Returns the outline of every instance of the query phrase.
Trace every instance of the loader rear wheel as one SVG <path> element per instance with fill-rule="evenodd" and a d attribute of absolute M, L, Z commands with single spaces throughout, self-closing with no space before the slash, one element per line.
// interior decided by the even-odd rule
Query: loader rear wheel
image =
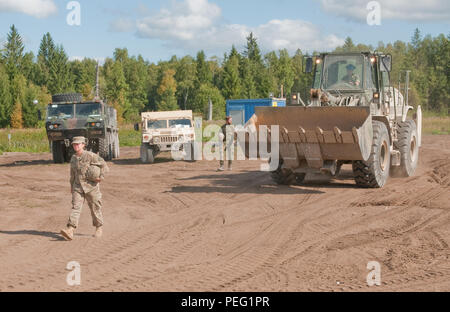
<path fill-rule="evenodd" d="M 367 161 L 353 161 L 352 166 L 355 181 L 358 186 L 369 188 L 380 188 L 384 186 L 389 176 L 390 162 L 390 141 L 388 131 L 384 123 L 377 121 L 373 121 L 373 140 L 371 153 Z"/>
<path fill-rule="evenodd" d="M 284 160 L 280 159 L 278 167 L 276 170 L 271 172 L 271 176 L 273 181 L 278 184 L 283 185 L 288 185 L 295 184 L 297 179 L 295 173 L 290 169 L 286 168 L 282 168 L 283 161 Z"/>
<path fill-rule="evenodd" d="M 413 175 L 417 167 L 419 155 L 418 139 L 417 132 L 416 124 L 413 120 L 409 120 L 403 123 L 399 123 L 398 128 L 398 141 L 393 143 L 395 148 L 400 151 L 400 159 L 401 161 L 400 166 L 396 166 L 391 168 L 393 176 L 400 177 L 409 177 Z"/>

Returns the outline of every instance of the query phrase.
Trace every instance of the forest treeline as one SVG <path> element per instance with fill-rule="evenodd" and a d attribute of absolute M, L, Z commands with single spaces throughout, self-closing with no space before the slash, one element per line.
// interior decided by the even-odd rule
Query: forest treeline
<path fill-rule="evenodd" d="M 225 99 L 258 98 L 277 97 L 295 92 L 307 98 L 313 77 L 302 72 L 303 53 L 299 48 L 293 56 L 285 49 L 262 54 L 254 35 L 250 33 L 243 51 L 239 51 L 233 46 L 222 58 L 212 57 L 208 59 L 203 51 L 199 51 L 196 56 L 173 57 L 166 61 L 151 63 L 141 55 L 131 56 L 126 48 L 116 48 L 112 58 L 107 58 L 100 67 L 100 95 L 116 108 L 121 122 L 133 122 L 139 119 L 139 113 L 143 111 L 190 109 L 206 117 L 209 99 L 213 102 L 213 118 L 218 119 L 225 117 Z M 34 127 L 38 125 L 38 110 L 45 111 L 45 107 L 51 100 L 51 94 L 74 92 L 81 93 L 86 101 L 94 98 L 97 62 L 93 59 L 70 60 L 63 46 L 55 42 L 49 33 L 44 34 L 37 55 L 26 51 L 18 29 L 12 24 L 7 35 L 7 39 L 0 51 L 0 127 Z M 393 68 L 390 81 L 397 86 L 400 74 L 405 70 L 410 70 L 410 103 L 415 106 L 419 104 L 426 110 L 447 114 L 449 102 L 450 52 L 449 43 L 450 35 L 422 36 L 417 28 L 409 42 L 398 41 L 386 44 L 380 42 L 377 47 L 354 43 L 350 37 L 334 51 L 382 51 L 393 55 Z"/>

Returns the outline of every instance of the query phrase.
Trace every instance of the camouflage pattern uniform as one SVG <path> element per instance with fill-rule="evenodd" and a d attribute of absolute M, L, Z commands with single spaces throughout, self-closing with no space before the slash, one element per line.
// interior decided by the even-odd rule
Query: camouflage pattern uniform
<path fill-rule="evenodd" d="M 86 179 L 86 171 L 90 165 L 95 165 L 99 166 L 101 170 L 100 179 L 104 180 L 104 175 L 108 170 L 106 162 L 98 155 L 88 151 L 83 151 L 82 155 L 79 158 L 76 154 L 72 156 L 70 163 L 70 182 L 72 194 L 72 211 L 67 224 L 75 228 L 78 226 L 79 219 L 84 201 L 86 199 L 90 208 L 94 226 L 99 227 L 103 225 L 102 204 L 102 195 L 100 191 L 100 187 L 98 182 L 93 182 Z"/>
<path fill-rule="evenodd" d="M 223 140 L 225 148 L 226 153 L 226 157 L 224 157 L 224 150 L 223 152 L 224 147 L 222 146 L 221 145 L 220 152 L 220 167 L 223 168 L 225 159 L 228 159 L 228 167 L 231 168 L 232 164 L 233 155 L 231 155 L 232 150 L 232 146 L 231 146 L 234 142 L 234 127 L 235 126 L 226 124 L 221 127 L 221 130 L 224 136 L 224 140 Z M 233 138 L 229 140 L 231 141 L 229 143 L 227 140 L 227 126 L 228 128 L 229 134 L 233 134 Z"/>

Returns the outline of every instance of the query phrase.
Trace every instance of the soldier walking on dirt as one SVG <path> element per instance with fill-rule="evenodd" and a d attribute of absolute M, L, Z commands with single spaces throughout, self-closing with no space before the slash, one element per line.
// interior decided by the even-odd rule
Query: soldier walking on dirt
<path fill-rule="evenodd" d="M 100 191 L 99 183 L 104 180 L 104 175 L 108 170 L 107 165 L 103 158 L 94 153 L 84 150 L 86 139 L 83 137 L 74 137 L 72 144 L 75 153 L 72 157 L 70 163 L 70 181 L 72 196 L 72 207 L 71 214 L 68 221 L 66 229 L 61 230 L 62 236 L 67 240 L 73 240 L 74 230 L 77 228 L 83 204 L 86 199 L 91 212 L 93 224 L 96 228 L 95 237 L 102 237 L 103 218 L 102 211 L 102 195 Z"/>
<path fill-rule="evenodd" d="M 221 132 L 219 136 L 219 138 L 224 144 L 220 145 L 220 161 L 218 171 L 223 171 L 225 170 L 224 165 L 224 145 L 228 161 L 228 170 L 232 171 L 232 161 L 233 155 L 231 154 L 233 149 L 232 150 L 232 146 L 234 143 L 234 128 L 232 125 L 232 119 L 231 115 L 226 117 L 226 122 L 221 128 Z M 227 142 L 227 127 L 228 129 L 228 133 L 233 135 L 232 136 Z"/>

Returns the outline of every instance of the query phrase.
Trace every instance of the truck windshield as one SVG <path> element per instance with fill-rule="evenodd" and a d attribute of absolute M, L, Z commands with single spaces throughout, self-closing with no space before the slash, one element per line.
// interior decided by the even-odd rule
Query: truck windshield
<path fill-rule="evenodd" d="M 362 83 L 364 59 L 363 55 L 326 55 L 324 62 L 323 74 L 321 78 L 321 85 L 324 90 L 361 90 L 363 85 Z"/>
<path fill-rule="evenodd" d="M 187 127 L 191 127 L 191 123 L 190 119 L 177 119 L 175 120 L 169 120 L 169 128 Z"/>
<path fill-rule="evenodd" d="M 78 117 L 100 117 L 101 115 L 101 105 L 98 103 L 80 103 L 75 105 L 76 115 Z"/>
<path fill-rule="evenodd" d="M 167 120 L 149 120 L 147 123 L 147 128 L 150 129 L 154 129 L 167 128 Z"/>
<path fill-rule="evenodd" d="M 72 118 L 73 116 L 73 104 L 50 104 L 48 107 L 48 118 L 56 117 L 59 118 Z"/>

